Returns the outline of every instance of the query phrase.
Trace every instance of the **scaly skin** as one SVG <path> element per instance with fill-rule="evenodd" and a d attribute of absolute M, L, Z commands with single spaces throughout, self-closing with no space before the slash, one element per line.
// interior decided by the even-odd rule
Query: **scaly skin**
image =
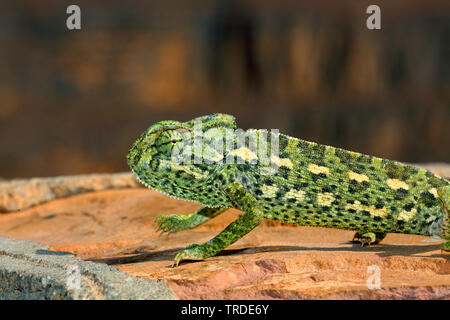
<path fill-rule="evenodd" d="M 353 242 L 357 242 L 361 243 L 361 246 L 374 244 L 378 244 L 379 243 L 386 237 L 387 233 L 385 232 L 376 232 L 378 233 L 370 232 L 356 232 L 353 239 Z"/>
<path fill-rule="evenodd" d="M 330 227 L 357 231 L 353 239 L 364 244 L 378 243 L 389 233 L 420 234 L 450 240 L 449 214 L 450 200 L 450 183 L 428 171 L 393 161 L 314 143 L 264 130 L 249 131 L 257 137 L 270 142 L 273 137 L 278 138 L 279 150 L 276 154 L 270 148 L 270 143 L 264 144 L 258 139 L 258 147 L 268 152 L 270 164 L 264 163 L 249 147 L 249 137 L 244 146 L 238 144 L 235 137 L 231 141 L 232 147 L 217 148 L 211 143 L 220 141 L 226 146 L 229 131 L 237 129 L 234 117 L 223 114 L 213 114 L 182 123 L 175 121 L 161 121 L 148 128 L 134 144 L 127 154 L 127 161 L 138 180 L 147 186 L 176 198 L 199 203 L 204 206 L 194 213 L 187 215 L 163 215 L 156 219 L 160 231 L 169 233 L 194 228 L 230 208 L 243 210 L 243 215 L 232 223 L 218 235 L 209 241 L 200 245 L 191 245 L 175 256 L 175 266 L 182 260 L 201 260 L 215 255 L 251 231 L 265 218 L 300 225 Z M 204 157 L 202 161 L 176 161 L 185 150 L 195 151 L 191 154 Z M 190 142 L 198 138 L 198 131 L 206 137 L 206 143 L 199 144 L 200 148 L 189 149 Z M 450 251 L 450 241 L 442 245 L 442 251 Z M 236 160 L 232 163 L 221 160 L 230 158 Z"/>

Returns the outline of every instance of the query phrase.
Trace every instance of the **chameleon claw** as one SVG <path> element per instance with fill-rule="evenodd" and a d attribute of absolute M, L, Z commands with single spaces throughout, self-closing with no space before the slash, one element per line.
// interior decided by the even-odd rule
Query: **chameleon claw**
<path fill-rule="evenodd" d="M 176 254 L 176 255 L 172 264 L 172 267 L 177 267 L 181 261 L 186 260 L 202 260 L 206 258 L 203 253 L 202 250 L 202 246 L 197 244 L 192 244 L 182 251 Z"/>
<path fill-rule="evenodd" d="M 160 239 L 165 232 L 164 230 L 161 230 L 158 235 L 158 236 Z"/>
<path fill-rule="evenodd" d="M 178 267 L 179 263 L 181 262 L 182 258 L 181 256 L 182 252 L 178 253 L 175 257 L 173 262 L 172 263 L 172 268 Z"/>

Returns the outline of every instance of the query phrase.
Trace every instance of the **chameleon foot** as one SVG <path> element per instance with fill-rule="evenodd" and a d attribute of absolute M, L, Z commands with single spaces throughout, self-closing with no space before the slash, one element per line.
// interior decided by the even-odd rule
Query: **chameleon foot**
<path fill-rule="evenodd" d="M 448 242 L 444 242 L 441 246 L 441 251 L 443 252 L 450 253 L 450 241 L 446 241 Z"/>
<path fill-rule="evenodd" d="M 189 214 L 175 214 L 161 215 L 156 218 L 155 224 L 158 228 L 157 231 L 172 233 L 180 231 L 194 228 L 202 224 L 218 215 L 228 209 L 219 207 L 215 208 L 203 207 L 193 213 Z"/>
<path fill-rule="evenodd" d="M 380 243 L 382 239 L 386 236 L 386 233 L 382 233 L 364 232 L 357 232 L 354 236 L 354 237 L 352 241 L 356 243 L 361 243 L 361 246 L 367 245 L 369 246 L 372 244 L 376 244 Z"/>
<path fill-rule="evenodd" d="M 157 231 L 162 231 L 162 233 L 166 232 L 168 233 L 172 233 L 192 228 L 193 227 L 192 222 L 192 214 L 187 215 L 181 214 L 170 214 L 168 215 L 161 215 L 157 217 L 155 223 L 157 227 Z"/>
<path fill-rule="evenodd" d="M 177 267 L 182 260 L 202 260 L 208 257 L 210 257 L 204 253 L 204 251 L 202 245 L 194 244 L 192 244 L 185 249 L 181 252 L 178 253 L 175 257 L 173 262 L 172 267 Z"/>

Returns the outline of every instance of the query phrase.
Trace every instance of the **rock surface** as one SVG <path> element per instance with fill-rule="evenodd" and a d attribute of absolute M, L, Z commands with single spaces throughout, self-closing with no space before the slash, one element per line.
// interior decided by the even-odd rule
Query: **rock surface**
<path fill-rule="evenodd" d="M 234 244 L 218 256 L 199 262 L 182 262 L 178 268 L 171 268 L 172 259 L 177 251 L 192 243 L 200 243 L 210 239 L 241 214 L 239 210 L 230 210 L 196 229 L 159 237 L 152 225 L 159 214 L 178 213 L 188 213 L 200 208 L 195 204 L 171 199 L 153 191 L 135 188 L 131 189 L 98 191 L 55 200 L 18 212 L 0 215 L 0 236 L 31 240 L 47 245 L 52 250 L 70 252 L 85 260 L 107 263 L 134 277 L 150 279 L 164 279 L 180 299 L 450 299 L 450 258 L 439 250 L 440 242 L 432 242 L 426 237 L 410 235 L 389 234 L 381 245 L 366 248 L 350 243 L 353 233 L 349 231 L 319 228 L 293 226 L 266 220 L 249 234 Z M 368 289 L 376 277 L 377 270 L 380 275 L 380 289 Z"/>
<path fill-rule="evenodd" d="M 0 300 L 11 299 L 55 299 L 59 300 L 74 299 L 176 299 L 176 295 L 164 282 L 132 277 L 119 271 L 115 268 L 104 264 L 83 261 L 68 252 L 57 252 L 48 250 L 47 246 L 38 243 L 22 240 L 16 240 L 0 237 Z"/>
<path fill-rule="evenodd" d="M 36 178 L 30 179 L 0 180 L 0 213 L 16 211 L 21 210 L 59 198 L 67 197 L 72 195 L 108 189 L 114 189 L 136 187 L 140 187 L 134 177 L 129 173 L 119 173 L 117 174 L 98 174 L 71 176 L 65 177 Z"/>

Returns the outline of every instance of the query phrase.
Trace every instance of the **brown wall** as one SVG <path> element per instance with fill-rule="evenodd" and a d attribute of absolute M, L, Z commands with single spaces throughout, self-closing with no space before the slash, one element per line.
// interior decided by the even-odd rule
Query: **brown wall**
<path fill-rule="evenodd" d="M 225 112 L 237 116 L 239 127 L 274 128 L 293 136 L 392 159 L 411 162 L 450 161 L 450 5 L 448 1 L 395 1 L 394 5 L 381 1 L 240 1 L 238 6 L 229 1 L 75 1 L 82 9 L 82 31 L 67 31 L 65 8 L 74 1 L 11 1 L 0 5 L 0 177 L 8 178 L 127 170 L 125 154 L 132 142 L 148 125 L 163 119 L 186 120 L 203 114 Z M 379 4 L 382 11 L 382 29 L 372 31 L 365 28 L 365 8 L 370 4 Z"/>

